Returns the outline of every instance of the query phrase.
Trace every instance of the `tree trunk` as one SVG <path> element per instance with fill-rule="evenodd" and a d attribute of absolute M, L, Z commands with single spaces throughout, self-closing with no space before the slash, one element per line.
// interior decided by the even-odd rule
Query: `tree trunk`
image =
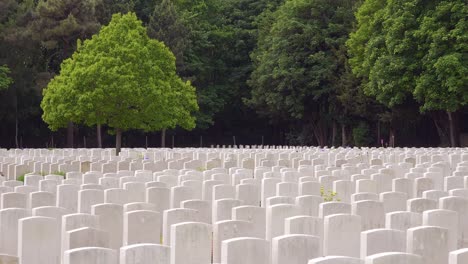
<path fill-rule="evenodd" d="M 388 142 L 388 147 L 394 147 L 395 143 L 395 134 L 394 129 L 392 126 L 390 129 L 389 141 Z"/>
<path fill-rule="evenodd" d="M 122 133 L 121 129 L 116 128 L 118 129 L 114 130 L 116 131 L 116 155 L 118 156 L 121 151 L 122 137 Z"/>
<path fill-rule="evenodd" d="M 331 143 L 332 147 L 334 147 L 336 142 L 335 142 L 337 131 L 337 125 L 335 121 L 334 120 L 332 127 L 332 139 Z"/>
<path fill-rule="evenodd" d="M 279 145 L 280 137 L 280 132 L 279 125 L 275 123 L 274 125 L 273 123 L 273 136 L 272 145 Z M 224 145 L 225 142 L 223 141 L 222 140 L 221 145 Z"/>
<path fill-rule="evenodd" d="M 446 130 L 448 124 L 444 122 L 445 117 L 441 120 L 439 113 L 440 112 L 435 112 L 431 114 L 435 127 L 436 127 L 440 142 L 439 146 L 445 147 L 450 145 L 450 141 L 448 133 Z"/>
<path fill-rule="evenodd" d="M 316 127 L 314 126 L 313 125 L 313 130 L 312 132 L 317 142 L 317 145 L 321 146 L 320 145 L 320 137 Z"/>
<path fill-rule="evenodd" d="M 18 148 L 18 122 L 19 124 L 18 117 L 18 100 L 17 89 L 15 85 L 14 95 L 14 99 L 15 113 L 15 147 Z"/>
<path fill-rule="evenodd" d="M 318 144 L 320 147 L 324 147 L 326 145 L 326 141 L 327 137 L 325 132 L 323 131 L 324 129 L 321 123 L 321 120 L 318 120 L 316 123 L 312 123 L 312 125 L 313 133 L 316 139 Z"/>
<path fill-rule="evenodd" d="M 322 118 L 320 121 L 319 119 L 319 123 L 320 139 L 320 147 L 324 147 L 327 146 L 328 130 L 326 123 Z"/>
<path fill-rule="evenodd" d="M 461 135 L 460 121 L 460 117 L 461 113 L 457 111 L 458 112 L 453 112 L 452 117 L 453 117 L 454 131 L 455 146 L 458 147 L 462 146 L 461 145 L 461 138 L 460 133 Z"/>
<path fill-rule="evenodd" d="M 102 139 L 101 128 L 101 124 L 97 124 L 96 128 L 97 136 L 97 140 L 98 148 L 102 148 Z"/>
<path fill-rule="evenodd" d="M 161 148 L 165 148 L 166 136 L 166 129 L 162 129 L 161 132 Z"/>
<path fill-rule="evenodd" d="M 382 146 L 383 148 L 381 137 L 381 122 L 379 121 L 377 121 L 377 146 Z"/>
<path fill-rule="evenodd" d="M 73 122 L 69 122 L 68 124 L 67 131 L 67 147 L 69 148 L 73 148 L 74 144 L 74 126 Z"/>
<path fill-rule="evenodd" d="M 18 140 L 19 126 L 18 115 L 16 110 L 15 117 L 15 145 L 17 149 L 19 147 Z"/>
<path fill-rule="evenodd" d="M 449 126 L 449 133 L 450 143 L 451 147 L 457 147 L 457 142 L 455 132 L 454 120 L 452 112 L 448 111 L 447 111 Z"/>
<path fill-rule="evenodd" d="M 341 131 L 342 147 L 346 147 L 347 143 L 346 132 L 346 126 L 347 125 L 343 124 L 341 126 Z"/>

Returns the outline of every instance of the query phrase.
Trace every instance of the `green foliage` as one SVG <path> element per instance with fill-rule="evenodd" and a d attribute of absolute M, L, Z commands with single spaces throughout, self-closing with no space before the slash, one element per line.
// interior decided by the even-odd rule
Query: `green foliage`
<path fill-rule="evenodd" d="M 351 1 L 336 1 L 316 0 L 312 1 L 298 0 L 289 0 L 274 13 L 275 21 L 271 27 L 270 31 L 259 39 L 257 50 L 251 55 L 256 67 L 251 76 L 252 94 L 251 104 L 265 108 L 269 112 L 277 114 L 284 113 L 291 117 L 301 119 L 308 113 L 315 110 L 318 104 L 326 105 L 327 97 L 336 89 L 341 76 L 344 70 L 344 65 L 340 58 L 345 51 L 344 44 L 351 29 L 353 18 Z"/>
<path fill-rule="evenodd" d="M 385 8 L 387 0 L 367 0 L 362 3 L 356 14 L 357 24 L 357 30 L 351 34 L 347 44 L 349 53 L 351 56 L 349 62 L 355 74 L 363 79 L 363 85 L 364 91 L 368 94 L 376 97 L 378 101 L 390 107 L 401 103 L 408 95 L 411 89 L 411 84 L 407 84 L 413 75 L 411 72 L 405 72 L 406 68 L 402 69 L 401 66 L 391 65 L 389 63 L 402 63 L 401 58 L 404 54 L 398 54 L 399 59 L 391 60 L 392 51 L 387 51 L 385 44 L 386 29 L 384 24 L 385 18 L 389 15 Z M 372 68 L 376 65 L 381 68 L 388 69 L 387 73 L 378 72 Z M 405 23 L 398 23 L 399 26 L 406 25 Z"/>
<path fill-rule="evenodd" d="M 197 88 L 197 96 L 200 107 L 200 111 L 196 114 L 198 128 L 207 128 L 214 124 L 214 116 L 222 110 L 228 99 L 230 87 L 226 79 L 228 74 L 224 58 L 226 50 L 225 46 L 229 39 L 229 34 L 223 27 L 224 20 L 220 13 L 222 6 L 227 2 L 215 0 L 197 0 L 195 1 L 180 0 L 173 1 L 178 17 L 173 25 L 179 29 L 187 32 L 186 36 L 178 36 L 180 44 L 186 45 L 186 49 L 183 54 L 183 60 L 178 60 L 178 68 L 184 79 L 191 80 Z M 189 37 L 188 41 L 184 40 L 187 36 Z"/>
<path fill-rule="evenodd" d="M 341 110 L 336 99 L 336 94 L 347 85 L 347 76 L 353 78 L 347 71 L 345 42 L 352 29 L 354 19 L 353 12 L 353 1 L 299 0 L 288 0 L 274 12 L 267 12 L 260 20 L 260 32 L 257 47 L 251 55 L 255 67 L 252 73 L 249 83 L 252 87 L 251 98 L 246 101 L 250 106 L 255 107 L 260 113 L 275 119 L 284 120 L 295 119 L 305 123 L 301 128 L 310 127 L 318 143 L 322 146 L 327 144 L 327 126 L 334 119 L 341 115 Z"/>
<path fill-rule="evenodd" d="M 42 55 L 39 43 L 31 38 L 30 24 L 32 19 L 32 14 L 35 8 L 34 1 L 30 0 L 21 1 L 11 0 L 5 0 L 0 2 L 0 65 L 8 65 L 9 71 L 7 75 L 11 80 L 8 85 L 8 89 L 3 90 L 0 97 L 0 119 L 4 128 L 2 139 L 2 147 L 19 147 L 21 137 L 30 137 L 39 134 L 39 130 L 40 132 L 48 129 L 40 123 L 40 93 L 39 88 L 44 85 L 44 80 L 48 81 L 48 74 L 38 74 L 43 70 Z M 21 124 L 18 127 L 20 131 L 15 131 L 15 123 Z M 17 133 L 18 137 L 16 141 L 13 135 Z M 4 69 L 0 71 L 5 73 Z"/>
<path fill-rule="evenodd" d="M 26 175 L 31 174 L 32 174 L 31 172 L 27 172 L 27 173 L 22 174 L 16 178 L 18 179 L 16 180 L 24 182 L 24 179 Z M 66 173 L 61 171 L 57 171 L 51 174 L 55 175 L 59 175 L 64 176 L 66 175 Z M 48 174 L 42 171 L 40 172 L 38 174 L 42 176 L 46 176 Z M 35 173 L 33 174 L 35 175 L 38 173 Z"/>
<path fill-rule="evenodd" d="M 64 176 L 65 177 L 66 176 L 66 172 L 60 171 L 56 171 L 51 174 L 55 175 Z"/>
<path fill-rule="evenodd" d="M 41 105 L 44 111 L 43 118 L 53 130 L 65 125 L 67 120 L 88 125 L 105 124 L 111 128 L 122 131 L 133 129 L 140 129 L 146 131 L 151 131 L 180 126 L 188 130 L 195 126 L 195 120 L 190 114 L 198 109 L 195 94 L 195 88 L 191 86 L 189 82 L 184 82 L 175 74 L 175 59 L 171 52 L 163 43 L 149 38 L 145 29 L 134 13 L 130 13 L 126 15 L 115 14 L 108 26 L 104 26 L 98 34 L 78 45 L 77 50 L 70 59 L 65 60 L 61 67 L 61 73 L 52 80 L 44 91 L 44 98 Z"/>
<path fill-rule="evenodd" d="M 196 170 L 200 172 L 201 172 L 208 170 L 204 167 L 197 167 Z"/>
<path fill-rule="evenodd" d="M 98 22 L 102 25 L 107 25 L 111 19 L 113 14 L 120 13 L 125 14 L 134 10 L 135 6 L 135 0 L 100 0 L 96 2 L 95 12 Z"/>
<path fill-rule="evenodd" d="M 99 24 L 95 15 L 96 0 L 39 0 L 35 9 L 34 15 L 30 25 L 33 40 L 34 39 L 40 41 L 47 61 L 45 71 L 54 72 L 58 72 L 58 67 L 61 61 L 70 56 L 74 51 L 77 39 L 81 39 L 89 37 L 99 29 Z"/>
<path fill-rule="evenodd" d="M 398 0 L 394 1 L 376 0 L 365 0 L 356 15 L 358 23 L 356 32 L 352 33 L 347 43 L 351 57 L 350 61 L 354 73 L 363 78 L 365 91 L 390 107 L 403 103 L 412 94 L 421 104 L 421 110 L 441 110 L 454 112 L 467 104 L 468 100 L 467 78 L 468 68 L 466 62 L 468 58 L 468 47 L 467 43 L 468 29 L 466 21 L 468 14 L 468 8 L 464 0 L 445 1 Z"/>
<path fill-rule="evenodd" d="M 79 113 L 75 108 L 77 105 L 78 91 L 77 91 L 71 87 L 72 82 L 71 73 L 72 69 L 70 65 L 64 64 L 62 67 L 62 74 L 57 76 L 49 82 L 47 88 L 43 90 L 43 99 L 41 103 L 41 107 L 44 112 L 43 117 L 44 121 L 48 124 L 50 129 L 55 130 L 67 126 L 68 122 L 72 120 L 77 120 Z"/>
<path fill-rule="evenodd" d="M 333 190 L 328 190 L 326 191 L 323 186 L 321 186 L 320 191 L 321 197 L 323 197 L 325 203 L 326 202 L 337 201 L 341 201 L 340 199 L 335 196 L 339 195 L 337 193 L 332 191 Z"/>
<path fill-rule="evenodd" d="M 173 122 L 155 127 L 146 124 L 163 123 L 179 113 L 165 106 L 170 102 L 176 106 L 178 97 L 164 94 L 154 101 L 151 94 L 137 102 L 129 99 L 146 93 L 141 85 L 144 74 L 130 74 L 123 62 L 132 63 L 139 60 L 123 54 L 151 57 L 147 48 L 134 54 L 132 46 L 147 47 L 145 38 L 137 37 L 135 41 L 123 41 L 122 50 L 97 34 L 89 45 L 83 42 L 76 53 L 80 59 L 70 58 L 77 49 L 77 39 L 88 39 L 111 20 L 112 14 L 134 12 L 147 28 L 148 36 L 163 42 L 175 56 L 175 70 L 183 81 L 169 81 L 169 77 L 154 85 L 162 92 L 169 87 L 185 87 L 188 81 L 197 88 L 197 96 L 184 99 L 198 104 L 200 109 L 195 113 L 197 130 L 189 134 L 178 129 L 167 132 L 182 140 L 181 145 L 192 144 L 202 133 L 206 143 L 223 144 L 235 134 L 243 143 L 247 136 L 254 145 L 264 136 L 266 143 L 279 144 L 336 145 L 342 127 L 347 134 L 362 121 L 372 125 L 368 132 L 374 136 L 378 121 L 381 127 L 381 138 L 386 138 L 391 131 L 397 134 L 397 144 L 415 145 L 422 140 L 426 146 L 439 142 L 426 130 L 436 127 L 441 141 L 450 134 L 446 112 L 452 113 L 454 127 L 466 131 L 466 126 L 456 119 L 467 115 L 467 6 L 464 0 L 391 0 L 329 1 L 319 0 L 59 0 L 1 0 L 0 5 L 0 64 L 8 67 L 0 67 L 0 118 L 2 122 L 0 144 L 5 147 L 44 147 L 45 142 L 54 138 L 54 145 L 63 146 L 64 131 L 51 132 L 41 119 L 40 103 L 43 88 L 59 91 L 47 95 L 44 104 L 49 127 L 57 130 L 73 120 L 86 125 L 100 124 L 111 133 L 121 124 L 113 120 L 118 119 L 129 125 L 119 130 L 138 128 L 146 131 L 175 126 Z M 142 145 L 141 132 L 134 131 L 126 142 L 129 146 Z M 110 31 L 120 31 L 119 38 L 126 39 L 127 32 L 139 32 L 131 22 L 128 28 Z M 78 126 L 74 133 L 89 137 L 95 134 L 94 130 Z M 126 93 L 119 95 L 130 100 L 116 108 L 121 82 Z M 160 103 L 160 107 L 133 108 L 137 104 L 150 102 Z M 158 73 L 167 71 L 160 68 L 147 78 L 152 84 Z M 150 110 L 156 114 L 150 119 L 143 118 Z M 156 63 L 168 59 L 165 51 Z M 113 108 L 119 111 L 116 115 L 107 110 Z M 120 85 L 109 85 L 114 79 Z M 148 71 L 147 63 L 140 72 Z M 110 48 L 96 48 L 107 44 Z M 119 115 L 134 111 L 133 115 Z M 352 141 L 352 134 L 344 137 Z M 429 135 L 420 138 L 421 132 Z"/>
<path fill-rule="evenodd" d="M 421 103 L 421 110 L 425 111 L 430 110 L 442 110 L 451 112 L 455 112 L 468 104 L 468 6 L 465 0 L 455 0 L 437 1 L 435 8 L 430 10 L 417 20 L 420 22 L 419 29 L 415 32 L 415 36 L 420 44 L 420 52 L 423 56 L 421 61 L 422 65 L 422 71 L 416 82 L 416 86 L 414 90 L 414 95 Z"/>
<path fill-rule="evenodd" d="M 148 33 L 149 37 L 156 39 L 164 43 L 172 52 L 176 58 L 176 62 L 177 70 L 179 73 L 184 71 L 186 66 L 184 62 L 184 53 L 190 44 L 190 31 L 183 18 L 177 11 L 172 0 L 163 0 L 158 4 L 157 4 L 150 18 L 150 21 L 148 25 Z"/>
<path fill-rule="evenodd" d="M 399 107 L 414 99 L 418 101 L 420 112 L 424 113 L 428 111 L 442 111 L 447 112 L 450 141 L 452 147 L 458 146 L 457 113 L 468 105 L 468 67 L 466 63 L 468 56 L 468 28 L 466 20 L 468 8 L 464 0 L 444 1 L 397 0 L 393 1 L 375 0 L 365 0 L 356 15 L 358 22 L 356 32 L 352 33 L 347 43 L 351 56 L 350 63 L 353 68 L 353 72 L 363 80 L 363 87 L 366 93 L 373 96 L 380 102 L 391 108 Z M 440 122 L 434 119 L 441 143 L 445 141 L 444 128 L 440 126 Z"/>
<path fill-rule="evenodd" d="M 133 4 L 133 10 L 136 14 L 138 18 L 146 24 L 149 22 L 151 14 L 154 9 L 155 5 L 161 0 L 132 0 Z"/>
<path fill-rule="evenodd" d="M 23 174 L 19 176 L 18 176 L 16 180 L 19 181 L 24 182 L 25 175 L 28 173 L 24 173 L 26 174 Z"/>
<path fill-rule="evenodd" d="M 4 65 L 2 67 L 0 64 L 0 90 L 8 88 L 8 86 L 14 81 L 10 78 L 12 77 L 9 77 L 10 71 L 8 67 Z"/>
<path fill-rule="evenodd" d="M 370 133 L 369 125 L 365 122 L 362 121 L 358 123 L 357 127 L 353 128 L 352 133 L 354 144 L 359 147 L 365 146 L 369 146 L 369 145 L 372 141 L 372 139 Z"/>

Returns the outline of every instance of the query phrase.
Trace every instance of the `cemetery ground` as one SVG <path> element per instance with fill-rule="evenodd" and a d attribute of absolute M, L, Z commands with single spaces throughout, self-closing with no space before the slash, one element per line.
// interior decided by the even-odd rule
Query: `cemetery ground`
<path fill-rule="evenodd" d="M 124 148 L 117 156 L 114 149 L 20 149 L 0 150 L 0 168 L 3 175 L 0 179 L 0 264 L 13 264 L 225 264 L 468 264 L 468 148 L 335 148 L 264 146 L 225 146 L 218 148 L 132 149 Z"/>

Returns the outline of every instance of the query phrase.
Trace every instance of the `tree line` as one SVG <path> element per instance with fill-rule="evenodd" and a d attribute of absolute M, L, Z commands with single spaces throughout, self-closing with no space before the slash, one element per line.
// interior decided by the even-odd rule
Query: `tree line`
<path fill-rule="evenodd" d="M 468 7 L 464 1 L 378 0 L 193 0 L 0 0 L 0 121 L 0 146 L 5 147 L 91 147 L 111 145 L 114 126 L 104 125 L 103 137 L 94 126 L 99 124 L 95 109 L 88 110 L 94 121 L 80 126 L 70 115 L 59 125 L 68 127 L 53 133 L 42 119 L 43 112 L 40 106 L 44 89 L 63 69 L 64 62 L 78 49 L 78 44 L 90 38 L 110 22 L 113 14 L 134 12 L 145 28 L 149 37 L 163 42 L 174 55 L 177 75 L 196 89 L 197 97 L 196 128 L 188 133 L 177 127 L 166 130 L 161 126 L 147 127 L 127 133 L 123 141 L 124 146 L 171 146 L 173 141 L 178 146 L 206 146 L 210 144 L 279 144 L 332 146 L 460 146 L 460 134 L 468 132 L 468 22 Z M 95 76 L 87 76 L 90 83 L 100 76 L 97 70 Z M 135 119 L 122 117 L 121 121 L 128 123 Z M 73 113 L 72 109 L 61 109 L 66 113 Z"/>

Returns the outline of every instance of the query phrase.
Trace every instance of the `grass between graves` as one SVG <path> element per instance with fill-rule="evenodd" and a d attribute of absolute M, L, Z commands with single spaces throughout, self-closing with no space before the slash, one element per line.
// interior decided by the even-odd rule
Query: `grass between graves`
<path fill-rule="evenodd" d="M 52 173 L 49 175 L 57 175 L 61 176 L 66 177 L 66 172 L 60 171 L 56 171 Z M 24 179 L 26 175 L 31 173 L 33 172 L 27 172 L 17 177 L 18 182 L 19 181 L 24 182 Z M 47 173 L 41 171 L 39 174 L 44 177 L 45 176 L 50 174 L 45 174 Z"/>

